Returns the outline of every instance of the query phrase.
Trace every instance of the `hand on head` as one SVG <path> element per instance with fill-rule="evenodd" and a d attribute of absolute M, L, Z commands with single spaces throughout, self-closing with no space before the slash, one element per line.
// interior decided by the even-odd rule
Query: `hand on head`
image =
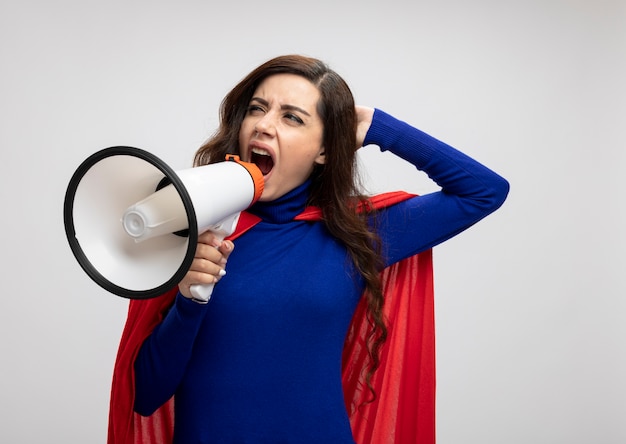
<path fill-rule="evenodd" d="M 355 108 L 356 109 L 357 129 L 356 139 L 357 143 L 357 149 L 362 147 L 367 133 L 371 125 L 374 113 L 374 108 L 366 107 L 357 105 Z"/>

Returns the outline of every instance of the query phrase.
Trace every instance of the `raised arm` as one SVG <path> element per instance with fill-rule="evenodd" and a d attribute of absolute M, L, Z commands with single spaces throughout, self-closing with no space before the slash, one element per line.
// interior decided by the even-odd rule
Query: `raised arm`
<path fill-rule="evenodd" d="M 441 187 L 440 191 L 417 197 L 391 207 L 379 213 L 376 223 L 381 236 L 386 263 L 390 264 L 436 245 L 460 233 L 500 207 L 505 200 L 509 190 L 509 183 L 499 175 L 475 160 L 435 138 L 377 109 L 371 112 L 371 124 L 367 124 L 367 108 L 357 108 L 360 131 L 368 127 L 362 145 L 375 144 L 383 151 L 389 151 L 414 165 L 419 170 L 423 171 Z"/>

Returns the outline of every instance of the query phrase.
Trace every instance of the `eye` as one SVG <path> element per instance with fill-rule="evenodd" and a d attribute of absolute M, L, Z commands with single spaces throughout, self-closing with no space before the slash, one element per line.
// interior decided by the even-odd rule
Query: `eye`
<path fill-rule="evenodd" d="M 263 113 L 264 111 L 262 107 L 258 105 L 256 105 L 252 104 L 254 105 L 249 105 L 247 109 L 247 113 L 250 115 L 258 115 Z"/>
<path fill-rule="evenodd" d="M 298 116 L 296 114 L 290 113 L 286 113 L 284 116 L 285 118 L 298 124 L 303 124 L 303 120 Z"/>

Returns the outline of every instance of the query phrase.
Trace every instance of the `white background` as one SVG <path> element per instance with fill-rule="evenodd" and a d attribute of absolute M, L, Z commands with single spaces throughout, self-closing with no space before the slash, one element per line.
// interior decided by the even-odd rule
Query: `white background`
<path fill-rule="evenodd" d="M 0 8 L 0 46 L 1 246 L 3 289 L 0 305 L 0 441 L 4 443 L 101 443 L 105 441 L 111 372 L 128 302 L 101 289 L 82 272 L 66 242 L 62 213 L 65 190 L 75 168 L 94 151 L 113 145 L 139 146 L 154 153 L 176 169 L 189 167 L 196 148 L 216 129 L 219 102 L 235 83 L 260 63 L 278 54 L 301 53 L 324 59 L 350 83 L 358 103 L 381 108 L 477 158 L 506 177 L 513 187 L 503 208 L 458 237 L 435 249 L 438 374 L 438 442 L 445 443 L 626 443 L 626 286 L 624 282 L 626 109 L 626 3 L 617 0 L 443 1 L 176 1 L 2 0 Z M 369 146 L 360 157 L 370 192 L 402 188 L 423 194 L 432 188 L 428 181 L 398 160 Z"/>

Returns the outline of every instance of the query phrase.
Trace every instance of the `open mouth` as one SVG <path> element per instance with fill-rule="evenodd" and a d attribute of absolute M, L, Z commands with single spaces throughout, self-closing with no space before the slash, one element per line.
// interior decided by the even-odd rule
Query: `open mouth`
<path fill-rule="evenodd" d="M 274 165 L 274 162 L 271 156 L 267 151 L 257 148 L 253 148 L 251 152 L 251 162 L 255 164 L 261 171 L 264 176 L 268 174 L 272 169 Z"/>

